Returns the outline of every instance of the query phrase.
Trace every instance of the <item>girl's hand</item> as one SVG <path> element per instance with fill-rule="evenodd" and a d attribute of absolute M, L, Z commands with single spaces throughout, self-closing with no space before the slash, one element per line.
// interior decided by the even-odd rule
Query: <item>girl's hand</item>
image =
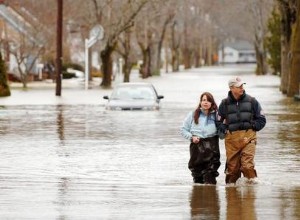
<path fill-rule="evenodd" d="M 197 143 L 195 144 L 199 143 L 200 139 L 199 137 L 193 136 L 192 139 L 192 143 Z"/>

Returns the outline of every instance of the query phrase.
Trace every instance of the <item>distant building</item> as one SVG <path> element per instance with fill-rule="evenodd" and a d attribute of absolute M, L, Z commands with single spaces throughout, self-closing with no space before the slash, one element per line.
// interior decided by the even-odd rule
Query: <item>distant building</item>
<path fill-rule="evenodd" d="M 28 22 L 31 20 L 36 20 L 25 8 L 21 8 L 22 11 L 19 11 L 15 8 L 10 5 L 4 1 L 0 0 L 0 49 L 7 64 L 8 68 L 8 72 L 19 76 L 18 64 L 15 54 L 19 54 L 24 53 L 24 51 L 20 51 L 22 47 L 20 40 L 21 36 L 25 37 L 28 46 L 35 45 L 42 47 L 44 43 L 43 38 L 41 33 L 37 34 L 33 32 L 32 23 Z M 36 55 L 30 51 L 26 51 L 28 55 L 26 56 L 24 61 L 21 66 L 22 69 L 33 64 L 33 67 L 31 71 L 32 74 L 38 74 L 37 65 L 37 60 L 35 58 Z"/>
<path fill-rule="evenodd" d="M 256 56 L 254 46 L 250 43 L 246 41 L 236 41 L 234 42 L 227 42 L 225 43 L 219 48 L 218 53 L 218 59 L 219 63 L 223 63 L 227 64 L 234 63 L 256 63 Z"/>

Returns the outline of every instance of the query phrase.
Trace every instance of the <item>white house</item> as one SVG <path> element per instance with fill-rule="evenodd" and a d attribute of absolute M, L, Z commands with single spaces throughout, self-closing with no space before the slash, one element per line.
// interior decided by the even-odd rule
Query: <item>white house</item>
<path fill-rule="evenodd" d="M 234 42 L 227 42 L 225 43 L 219 48 L 218 53 L 218 59 L 219 63 L 229 63 L 227 64 L 234 63 L 256 63 L 256 58 L 254 46 L 250 43 L 246 41 L 236 41 Z"/>

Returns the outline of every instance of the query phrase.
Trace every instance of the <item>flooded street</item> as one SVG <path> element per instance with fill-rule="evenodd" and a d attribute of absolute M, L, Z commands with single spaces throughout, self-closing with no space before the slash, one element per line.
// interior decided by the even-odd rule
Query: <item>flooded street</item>
<path fill-rule="evenodd" d="M 281 220 L 300 219 L 300 102 L 294 102 L 292 98 L 287 98 L 279 92 L 280 77 L 274 76 L 254 76 L 254 66 L 206 67 L 178 73 L 166 73 L 159 77 L 153 77 L 144 81 L 152 82 L 160 95 L 164 95 L 161 111 L 106 111 L 104 107 L 105 101 L 101 96 L 110 94 L 110 90 L 101 90 L 96 88 L 86 91 L 82 89 L 70 89 L 62 91 L 62 97 L 55 97 L 54 90 L 12 91 L 12 97 L 0 99 L 0 137 L 1 141 L 0 154 L 0 219 L 57 219 L 61 220 L 92 219 L 225 219 L 244 219 L 249 220 L 264 219 Z M 267 120 L 267 125 L 258 135 L 257 151 L 255 161 L 258 174 L 258 185 L 246 185 L 242 178 L 236 186 L 226 186 L 224 171 L 225 158 L 224 141 L 220 140 L 221 160 L 220 175 L 216 186 L 194 184 L 187 166 L 189 158 L 189 142 L 181 137 L 179 129 L 186 114 L 197 106 L 200 94 L 205 91 L 212 92 L 218 104 L 227 96 L 229 78 L 237 74 L 241 75 L 246 82 L 245 88 L 247 93 L 257 98 L 263 107 Z M 143 81 L 136 76 L 134 80 Z"/>

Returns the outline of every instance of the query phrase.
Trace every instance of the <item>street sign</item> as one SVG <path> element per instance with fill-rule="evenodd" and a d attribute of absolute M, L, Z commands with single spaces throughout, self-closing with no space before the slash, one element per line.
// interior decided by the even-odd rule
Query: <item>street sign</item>
<path fill-rule="evenodd" d="M 89 35 L 89 39 L 85 39 L 85 87 L 86 91 L 88 89 L 89 73 L 88 63 L 89 59 L 89 55 L 88 51 L 90 47 L 94 45 L 98 40 L 102 40 L 104 37 L 104 30 L 102 26 L 100 25 L 96 25 L 90 30 Z"/>
<path fill-rule="evenodd" d="M 102 40 L 104 36 L 104 30 L 102 26 L 100 25 L 95 25 L 91 30 L 89 34 L 89 38 L 92 39 Z"/>

